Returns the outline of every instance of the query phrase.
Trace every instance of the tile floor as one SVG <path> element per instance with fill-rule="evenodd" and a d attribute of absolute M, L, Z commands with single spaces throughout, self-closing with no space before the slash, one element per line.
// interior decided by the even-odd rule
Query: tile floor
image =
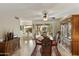
<path fill-rule="evenodd" d="M 20 44 L 21 42 L 21 48 L 19 50 L 15 51 L 13 55 L 11 56 L 31 56 L 32 53 L 35 47 L 35 43 L 34 40 L 30 40 L 28 41 L 21 39 Z M 67 51 L 66 50 L 64 47 L 63 48 L 61 44 L 59 44 L 58 47 L 58 49 L 62 56 L 72 56 L 70 55 L 72 54 Z M 39 45 L 37 51 L 38 51 L 36 56 L 41 56 L 39 48 L 41 47 Z M 52 49 L 52 53 L 53 51 L 52 56 L 56 56 L 54 49 L 53 47 Z"/>
<path fill-rule="evenodd" d="M 61 44 L 58 45 L 58 50 L 59 50 L 62 56 L 72 56 L 72 55 L 70 51 L 71 50 L 69 50 L 66 48 Z"/>
<path fill-rule="evenodd" d="M 35 46 L 35 42 L 32 40 L 26 41 L 25 42 L 22 38 L 20 42 L 21 44 L 21 48 L 19 50 L 15 51 L 13 55 L 11 56 L 31 56 L 31 55 L 33 51 Z"/>

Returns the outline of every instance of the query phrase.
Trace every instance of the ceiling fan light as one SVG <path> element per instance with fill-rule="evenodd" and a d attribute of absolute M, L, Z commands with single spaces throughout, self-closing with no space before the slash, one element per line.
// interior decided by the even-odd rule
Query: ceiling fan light
<path fill-rule="evenodd" d="M 43 15 L 43 21 L 47 21 L 48 19 L 46 10 L 44 10 Z"/>
<path fill-rule="evenodd" d="M 47 17 L 42 20 L 46 21 L 49 20 L 47 18 Z"/>

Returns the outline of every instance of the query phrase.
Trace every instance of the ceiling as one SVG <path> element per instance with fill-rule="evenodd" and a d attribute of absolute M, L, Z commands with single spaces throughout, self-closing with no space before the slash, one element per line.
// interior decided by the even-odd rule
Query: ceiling
<path fill-rule="evenodd" d="M 61 18 L 59 17 L 63 18 L 62 17 L 70 15 L 76 13 L 78 14 L 79 12 L 79 4 L 75 3 L 0 3 L 0 17 L 5 17 L 3 16 L 8 17 L 12 17 L 12 18 L 16 16 L 18 17 L 22 20 L 38 20 L 42 19 L 43 13 L 42 13 L 45 9 L 48 13 L 48 16 L 51 17 Z"/>

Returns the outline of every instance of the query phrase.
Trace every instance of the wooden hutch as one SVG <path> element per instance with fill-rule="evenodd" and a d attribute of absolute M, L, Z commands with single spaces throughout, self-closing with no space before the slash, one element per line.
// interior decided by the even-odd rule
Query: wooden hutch
<path fill-rule="evenodd" d="M 6 41 L 0 42 L 0 56 L 9 56 L 13 54 L 16 50 L 20 48 L 20 38 L 17 37 L 13 37 L 13 35 L 8 35 L 5 40 Z"/>
<path fill-rule="evenodd" d="M 72 21 L 71 22 L 72 24 L 72 55 L 78 55 L 79 57 L 79 15 L 72 15 L 72 19 L 71 17 Z"/>

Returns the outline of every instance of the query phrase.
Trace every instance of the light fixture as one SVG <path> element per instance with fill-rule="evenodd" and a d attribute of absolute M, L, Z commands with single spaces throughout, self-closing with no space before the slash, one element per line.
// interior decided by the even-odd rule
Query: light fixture
<path fill-rule="evenodd" d="M 43 16 L 43 20 L 46 21 L 48 20 L 47 13 L 45 9 L 43 13 L 44 15 Z"/>
<path fill-rule="evenodd" d="M 13 18 L 18 19 L 20 18 L 16 16 Z"/>

